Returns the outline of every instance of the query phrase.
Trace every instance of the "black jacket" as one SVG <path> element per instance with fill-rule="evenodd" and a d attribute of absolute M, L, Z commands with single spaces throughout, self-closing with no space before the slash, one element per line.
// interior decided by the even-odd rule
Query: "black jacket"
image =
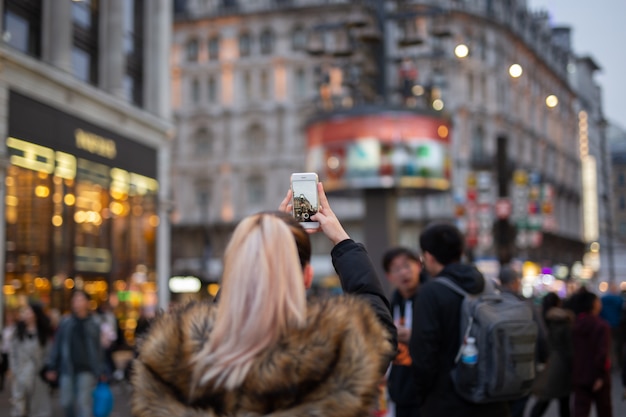
<path fill-rule="evenodd" d="M 465 401 L 456 393 L 450 374 L 453 367 L 455 358 L 460 346 L 460 312 L 462 297 L 446 286 L 433 282 L 436 278 L 421 286 L 413 313 L 413 326 L 410 344 L 410 350 L 418 400 L 422 404 L 421 411 L 422 415 L 433 417 L 506 417 L 510 416 L 507 403 L 501 402 L 486 404 L 476 404 Z M 450 278 L 468 293 L 475 294 L 482 292 L 486 281 L 481 273 L 472 265 L 453 263 L 445 267 L 438 275 Z"/>
<path fill-rule="evenodd" d="M 384 293 L 381 282 L 376 274 L 374 267 L 363 245 L 355 243 L 352 239 L 347 239 L 337 244 L 331 251 L 332 263 L 340 279 L 342 290 L 348 294 L 354 294 L 366 300 L 370 304 L 378 318 L 390 335 L 390 341 L 394 349 L 397 350 L 397 331 L 391 315 L 389 302 Z"/>

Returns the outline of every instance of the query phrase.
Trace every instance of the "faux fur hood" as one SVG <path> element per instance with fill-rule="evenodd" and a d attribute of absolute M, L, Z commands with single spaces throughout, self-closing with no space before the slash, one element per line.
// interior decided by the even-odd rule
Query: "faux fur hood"
<path fill-rule="evenodd" d="M 154 324 L 134 364 L 132 410 L 134 417 L 172 417 L 263 416 L 280 417 L 295 416 L 338 417 L 367 416 L 377 394 L 377 387 L 394 353 L 387 333 L 367 303 L 353 296 L 343 296 L 308 303 L 306 327 L 283 336 L 276 344 L 259 355 L 241 386 L 229 392 L 207 385 L 197 391 L 190 398 L 190 386 L 192 371 L 191 359 L 209 338 L 215 318 L 215 306 L 207 303 L 190 304 L 160 318 Z"/>

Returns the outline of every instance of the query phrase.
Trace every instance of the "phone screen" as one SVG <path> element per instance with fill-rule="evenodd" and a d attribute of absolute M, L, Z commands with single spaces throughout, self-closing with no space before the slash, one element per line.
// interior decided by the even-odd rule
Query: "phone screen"
<path fill-rule="evenodd" d="M 295 219 L 301 223 L 314 221 L 309 218 L 318 212 L 317 181 L 312 179 L 308 180 L 292 180 L 293 202 L 293 210 Z"/>

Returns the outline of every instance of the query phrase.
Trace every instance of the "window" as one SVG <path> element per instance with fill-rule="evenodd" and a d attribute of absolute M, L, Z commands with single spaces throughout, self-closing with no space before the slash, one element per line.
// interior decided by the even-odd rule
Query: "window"
<path fill-rule="evenodd" d="M 41 0 L 5 0 L 4 5 L 4 17 L 3 21 L 5 42 L 12 47 L 22 52 L 36 57 L 40 56 L 41 23 L 42 11 Z"/>
<path fill-rule="evenodd" d="M 274 41 L 274 36 L 273 32 L 269 29 L 265 29 L 261 34 L 260 39 L 261 54 L 268 55 L 273 53 Z"/>
<path fill-rule="evenodd" d="M 208 46 L 208 54 L 209 60 L 213 61 L 219 59 L 219 55 L 220 37 L 216 36 L 209 39 Z"/>
<path fill-rule="evenodd" d="M 268 71 L 266 70 L 262 70 L 260 76 L 261 99 L 266 100 L 269 98 L 269 89 L 270 91 Z"/>
<path fill-rule="evenodd" d="M 210 201 L 211 187 L 211 183 L 207 180 L 200 180 L 196 182 L 195 187 L 196 202 L 201 219 L 206 219 L 208 216 L 209 205 Z"/>
<path fill-rule="evenodd" d="M 619 227 L 619 234 L 623 236 L 626 236 L 626 222 L 621 221 Z"/>
<path fill-rule="evenodd" d="M 250 56 L 251 50 L 251 45 L 252 41 L 251 37 L 249 33 L 242 33 L 239 37 L 239 53 L 240 57 L 246 57 Z"/>
<path fill-rule="evenodd" d="M 618 184 L 621 188 L 622 187 L 624 186 L 626 182 L 625 179 L 625 175 L 623 171 L 619 173 L 618 178 Z"/>
<path fill-rule="evenodd" d="M 126 73 L 124 79 L 124 91 L 127 100 L 140 107 L 143 103 L 143 32 L 144 0 L 124 0 L 124 20 L 123 24 L 124 40 L 124 51 L 126 58 Z"/>
<path fill-rule="evenodd" d="M 203 155 L 212 152 L 212 138 L 210 132 L 205 128 L 199 128 L 196 132 L 194 139 L 195 145 L 194 150 L 196 154 Z"/>
<path fill-rule="evenodd" d="M 624 196 L 620 196 L 619 201 L 619 210 L 622 211 L 626 210 L 626 198 L 625 200 Z"/>
<path fill-rule="evenodd" d="M 483 128 L 479 126 L 474 131 L 472 136 L 471 151 L 471 155 L 472 159 L 477 159 L 479 160 L 485 157 L 484 152 L 485 154 L 485 144 L 484 133 Z"/>
<path fill-rule="evenodd" d="M 192 62 L 197 62 L 198 60 L 198 55 L 199 49 L 198 40 L 196 39 L 192 39 L 187 42 L 186 47 L 186 53 L 187 61 Z"/>
<path fill-rule="evenodd" d="M 208 83 L 208 99 L 210 103 L 216 103 L 217 101 L 217 95 L 218 95 L 216 78 L 213 76 L 209 76 Z"/>
<path fill-rule="evenodd" d="M 247 191 L 247 204 L 250 205 L 257 206 L 263 204 L 265 199 L 265 187 L 263 178 L 255 176 L 248 178 L 246 187 Z"/>
<path fill-rule="evenodd" d="M 266 136 L 263 127 L 257 124 L 254 124 L 248 128 L 246 137 L 247 143 L 247 151 L 251 154 L 259 155 L 265 151 L 266 143 Z"/>
<path fill-rule="evenodd" d="M 98 23 L 99 17 L 99 6 L 97 0 L 84 0 L 80 2 L 72 2 L 73 37 L 72 58 L 72 66 L 74 75 L 82 81 L 92 84 L 97 84 L 98 76 L 98 61 L 99 27 Z"/>
<path fill-rule="evenodd" d="M 305 98 L 307 93 L 306 88 L 306 75 L 304 69 L 298 67 L 295 74 L 295 86 L 296 98 L 301 99 Z"/>
<path fill-rule="evenodd" d="M 252 94 L 252 86 L 251 75 L 249 71 L 245 71 L 243 75 L 243 81 L 244 95 L 246 99 L 247 99 L 251 98 Z"/>
<path fill-rule="evenodd" d="M 292 49 L 295 51 L 305 51 L 307 44 L 307 38 L 305 30 L 299 26 L 294 28 L 292 32 L 291 38 L 292 42 Z"/>
<path fill-rule="evenodd" d="M 201 95 L 200 84 L 198 80 L 193 80 L 191 83 L 191 95 L 193 104 L 198 104 L 200 101 Z"/>

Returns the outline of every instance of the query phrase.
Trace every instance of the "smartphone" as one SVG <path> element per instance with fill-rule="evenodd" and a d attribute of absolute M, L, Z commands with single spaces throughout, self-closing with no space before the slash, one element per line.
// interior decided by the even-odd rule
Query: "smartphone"
<path fill-rule="evenodd" d="M 315 229 L 319 228 L 319 222 L 311 221 L 311 217 L 317 213 L 319 205 L 318 187 L 317 187 L 319 179 L 317 173 L 293 173 L 291 177 L 292 203 L 293 211 L 293 215 L 300 223 L 304 228 L 311 229 Z"/>

